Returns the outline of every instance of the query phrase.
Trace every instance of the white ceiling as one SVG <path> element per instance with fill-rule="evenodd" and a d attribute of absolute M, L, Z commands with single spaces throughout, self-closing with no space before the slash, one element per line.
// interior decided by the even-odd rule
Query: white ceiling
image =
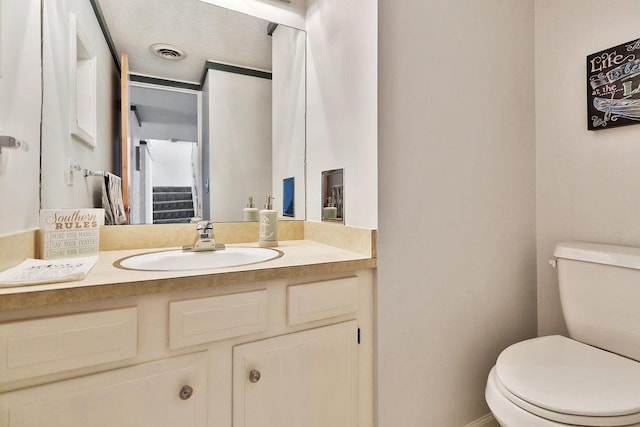
<path fill-rule="evenodd" d="M 267 21 L 197 0 L 97 0 L 118 53 L 128 53 L 130 72 L 173 80 L 200 83 L 205 61 L 209 60 L 249 68 L 271 71 L 271 37 L 267 35 Z M 166 60 L 158 57 L 150 51 L 150 46 L 157 43 L 171 44 L 187 52 L 187 57 L 179 61 Z"/>
<path fill-rule="evenodd" d="M 197 111 L 197 95 L 193 93 L 164 89 L 159 89 L 132 85 L 129 92 L 131 105 L 136 107 L 136 114 L 140 124 L 137 135 L 141 139 L 153 139 L 166 140 L 173 139 L 194 142 L 198 140 Z"/>

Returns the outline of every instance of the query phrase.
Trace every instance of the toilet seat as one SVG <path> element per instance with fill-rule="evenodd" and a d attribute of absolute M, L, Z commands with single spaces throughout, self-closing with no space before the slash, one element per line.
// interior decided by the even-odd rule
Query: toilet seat
<path fill-rule="evenodd" d="M 640 423 L 640 363 L 561 336 L 550 336 L 525 341 L 515 344 L 503 351 L 499 357 L 493 372 L 496 386 L 509 401 L 528 412 L 543 418 L 565 424 L 588 426 L 620 426 Z"/>

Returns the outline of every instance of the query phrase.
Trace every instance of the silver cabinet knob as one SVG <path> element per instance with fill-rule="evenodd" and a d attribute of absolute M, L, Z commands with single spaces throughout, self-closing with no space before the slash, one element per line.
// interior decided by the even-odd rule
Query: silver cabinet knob
<path fill-rule="evenodd" d="M 193 388 L 188 385 L 184 385 L 181 389 L 179 393 L 179 396 L 181 400 L 186 400 L 190 398 L 192 396 L 193 392 Z"/>
<path fill-rule="evenodd" d="M 257 370 L 251 370 L 249 374 L 249 381 L 252 383 L 256 383 L 260 380 L 261 376 L 261 373 Z"/>

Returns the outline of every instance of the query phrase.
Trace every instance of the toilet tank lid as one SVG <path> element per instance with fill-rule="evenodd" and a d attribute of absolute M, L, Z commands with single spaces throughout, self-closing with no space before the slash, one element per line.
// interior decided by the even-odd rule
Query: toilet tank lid
<path fill-rule="evenodd" d="M 558 258 L 610 265 L 636 269 L 640 269 L 640 248 L 596 243 L 582 242 L 564 242 L 557 244 L 553 255 Z"/>

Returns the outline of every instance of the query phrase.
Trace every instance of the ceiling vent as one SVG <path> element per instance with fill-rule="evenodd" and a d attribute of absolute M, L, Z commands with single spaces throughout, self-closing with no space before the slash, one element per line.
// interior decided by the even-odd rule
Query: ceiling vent
<path fill-rule="evenodd" d="M 161 58 L 169 60 L 179 60 L 183 59 L 187 56 L 185 52 L 175 46 L 167 44 L 155 44 L 149 47 L 153 53 Z"/>

